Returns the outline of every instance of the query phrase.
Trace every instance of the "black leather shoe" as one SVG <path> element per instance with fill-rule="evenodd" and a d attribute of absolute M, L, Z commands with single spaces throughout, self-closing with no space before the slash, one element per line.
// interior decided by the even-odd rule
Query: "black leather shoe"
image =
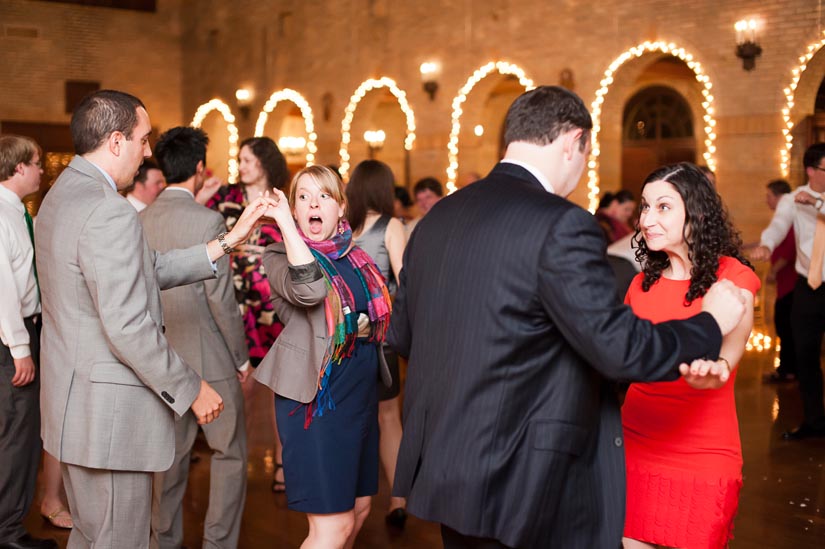
<path fill-rule="evenodd" d="M 58 549 L 58 543 L 53 539 L 45 539 L 35 538 L 28 534 L 26 534 L 16 540 L 0 544 L 0 549 Z"/>
<path fill-rule="evenodd" d="M 404 508 L 396 508 L 386 515 L 385 520 L 386 524 L 395 528 L 399 529 L 403 529 L 405 525 L 408 516 Z"/>
<path fill-rule="evenodd" d="M 825 427 L 813 427 L 804 423 L 793 430 L 784 432 L 782 435 L 783 439 L 788 440 L 801 440 L 809 438 L 814 438 L 825 437 Z"/>

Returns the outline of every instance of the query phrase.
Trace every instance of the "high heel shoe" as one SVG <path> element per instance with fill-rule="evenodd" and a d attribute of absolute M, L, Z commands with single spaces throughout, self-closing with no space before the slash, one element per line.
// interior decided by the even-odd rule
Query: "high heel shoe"
<path fill-rule="evenodd" d="M 283 472 L 283 466 L 280 462 L 275 464 L 275 469 L 273 473 L 273 480 L 271 486 L 271 491 L 274 493 L 284 493 L 286 490 L 285 481 L 281 481 L 276 478 L 279 470 Z"/>
<path fill-rule="evenodd" d="M 386 525 L 396 528 L 400 530 L 404 529 L 405 525 L 408 515 L 404 508 L 396 508 L 391 511 L 386 515 L 385 519 Z"/>

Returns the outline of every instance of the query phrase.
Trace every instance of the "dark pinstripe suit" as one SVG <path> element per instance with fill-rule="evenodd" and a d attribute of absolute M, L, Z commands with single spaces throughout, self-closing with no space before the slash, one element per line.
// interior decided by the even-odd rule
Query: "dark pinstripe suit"
<path fill-rule="evenodd" d="M 511 547 L 619 548 L 625 506 L 624 457 L 618 404 L 605 379 L 646 380 L 676 379 L 678 363 L 702 356 L 717 357 L 722 337 L 712 317 L 705 313 L 687 321 L 654 325 L 638 319 L 619 302 L 600 227 L 589 213 L 566 200 L 546 192 L 526 169 L 502 162 L 486 178 L 443 200 L 419 223 L 407 247 L 391 326 L 390 343 L 409 360 L 404 411 L 404 431 L 395 481 L 396 493 L 409 496 L 408 509 L 419 517 L 445 524 L 463 534 L 496 539 Z"/>

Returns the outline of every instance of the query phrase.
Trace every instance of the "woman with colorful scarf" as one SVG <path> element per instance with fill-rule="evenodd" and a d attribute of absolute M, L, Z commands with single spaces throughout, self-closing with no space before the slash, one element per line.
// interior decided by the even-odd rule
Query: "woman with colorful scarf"
<path fill-rule="evenodd" d="M 392 380 L 380 349 L 390 317 L 390 301 L 384 279 L 372 259 L 352 242 L 352 231 L 344 216 L 347 202 L 339 176 L 324 166 L 310 166 L 300 171 L 291 182 L 288 199 L 279 190 L 274 191 L 279 203 L 273 214 L 283 241 L 267 247 L 262 258 L 271 288 L 275 312 L 285 327 L 253 376 L 275 392 L 276 415 L 283 448 L 288 508 L 308 514 L 309 532 L 302 548 L 350 548 L 369 511 L 371 497 L 378 489 L 378 406 L 376 385 L 380 377 L 387 386 Z"/>

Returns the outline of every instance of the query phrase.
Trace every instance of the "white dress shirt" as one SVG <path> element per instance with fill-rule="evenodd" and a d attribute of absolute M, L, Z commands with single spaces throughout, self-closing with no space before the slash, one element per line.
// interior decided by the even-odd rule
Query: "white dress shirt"
<path fill-rule="evenodd" d="M 13 358 L 23 358 L 31 354 L 29 334 L 22 319 L 40 313 L 40 301 L 34 271 L 34 251 L 24 216 L 25 207 L 17 194 L 0 184 L 0 340 L 9 347 Z"/>
<path fill-rule="evenodd" d="M 508 158 L 504 158 L 499 162 L 514 164 L 524 168 L 534 176 L 540 183 L 544 187 L 546 191 L 552 194 L 556 194 L 554 189 L 549 181 L 539 170 L 539 169 L 525 162 Z"/>
<path fill-rule="evenodd" d="M 821 194 L 811 189 L 810 185 L 805 185 L 782 197 L 778 203 L 773 217 L 768 227 L 761 234 L 761 245 L 766 247 L 772 252 L 785 238 L 791 226 L 794 228 L 796 248 L 796 272 L 802 276 L 807 277 L 810 264 L 810 256 L 812 251 L 817 212 L 821 215 L 825 214 L 825 203 L 820 202 L 820 210 L 816 209 L 814 205 L 795 203 L 794 198 L 799 192 L 804 191 L 815 197 L 820 197 Z M 823 274 L 825 274 L 825 265 L 823 265 Z"/>
<path fill-rule="evenodd" d="M 147 205 L 135 197 L 133 193 L 127 193 L 126 198 L 129 203 L 135 208 L 138 213 L 145 209 Z"/>

